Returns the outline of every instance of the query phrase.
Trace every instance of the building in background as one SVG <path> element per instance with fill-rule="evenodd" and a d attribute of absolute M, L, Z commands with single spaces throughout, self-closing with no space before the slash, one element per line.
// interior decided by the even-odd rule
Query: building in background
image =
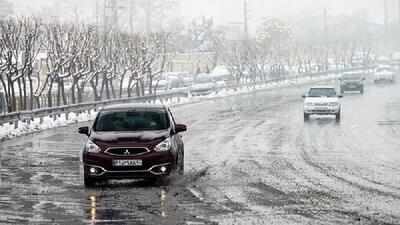
<path fill-rule="evenodd" d="M 3 17 L 8 16 L 14 14 L 13 5 L 9 0 L 0 0 L 0 18 Z"/>

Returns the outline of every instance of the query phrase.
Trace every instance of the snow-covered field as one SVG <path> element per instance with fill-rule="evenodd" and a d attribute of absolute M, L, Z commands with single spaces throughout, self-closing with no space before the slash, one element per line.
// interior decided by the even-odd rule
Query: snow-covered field
<path fill-rule="evenodd" d="M 220 98 L 237 95 L 249 93 L 256 91 L 271 90 L 271 89 L 282 88 L 298 85 L 319 82 L 338 78 L 338 74 L 330 74 L 328 75 L 324 75 L 317 77 L 312 77 L 307 76 L 302 78 L 290 79 L 278 82 L 273 82 L 251 86 L 243 86 L 236 89 L 224 89 L 217 92 L 219 93 L 214 93 L 204 96 L 190 96 L 187 98 L 180 98 L 179 100 L 174 98 L 168 101 L 162 101 L 157 100 L 156 103 L 161 103 L 170 106 L 174 106 L 197 102 L 205 99 Z M 11 138 L 32 133 L 43 130 L 57 127 L 66 126 L 69 124 L 93 120 L 97 114 L 97 110 L 90 110 L 92 111 L 77 114 L 73 113 L 69 113 L 67 120 L 64 113 L 56 118 L 50 116 L 44 117 L 42 122 L 37 118 L 29 123 L 20 121 L 16 130 L 14 124 L 5 124 L 0 127 L 0 141 Z"/>

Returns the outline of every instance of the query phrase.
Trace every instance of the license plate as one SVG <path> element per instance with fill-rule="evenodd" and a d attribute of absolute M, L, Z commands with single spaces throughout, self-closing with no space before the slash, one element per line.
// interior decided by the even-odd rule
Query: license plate
<path fill-rule="evenodd" d="M 142 166 L 142 160 L 113 160 L 113 166 L 117 167 L 132 166 Z"/>

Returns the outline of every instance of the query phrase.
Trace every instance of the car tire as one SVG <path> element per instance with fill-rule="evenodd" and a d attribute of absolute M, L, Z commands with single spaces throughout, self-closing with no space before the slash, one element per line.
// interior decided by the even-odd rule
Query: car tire
<path fill-rule="evenodd" d="M 153 177 L 155 178 L 151 178 L 147 180 L 149 181 L 151 185 L 158 186 L 158 187 L 161 186 L 166 186 L 168 182 L 168 177 Z"/>
<path fill-rule="evenodd" d="M 306 113 L 304 113 L 304 121 L 308 121 L 310 119 L 310 115 Z"/>
<path fill-rule="evenodd" d="M 85 174 L 84 177 L 84 186 L 87 187 L 94 187 L 96 183 L 96 180 L 92 178 Z"/>
<path fill-rule="evenodd" d="M 184 154 L 182 151 L 182 157 L 181 155 L 182 159 L 181 162 L 178 168 L 178 173 L 179 175 L 183 175 L 184 173 Z"/>
<path fill-rule="evenodd" d="M 362 86 L 360 90 L 360 94 L 364 94 L 364 87 Z"/>
<path fill-rule="evenodd" d="M 341 112 L 339 111 L 336 115 L 335 113 L 336 121 L 340 121 L 341 117 Z"/>

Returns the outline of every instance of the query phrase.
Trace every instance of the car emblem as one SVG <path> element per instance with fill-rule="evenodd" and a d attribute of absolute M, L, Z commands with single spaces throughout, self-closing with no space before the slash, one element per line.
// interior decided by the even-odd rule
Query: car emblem
<path fill-rule="evenodd" d="M 129 155 L 130 153 L 128 149 L 126 149 L 124 153 L 125 155 Z"/>

